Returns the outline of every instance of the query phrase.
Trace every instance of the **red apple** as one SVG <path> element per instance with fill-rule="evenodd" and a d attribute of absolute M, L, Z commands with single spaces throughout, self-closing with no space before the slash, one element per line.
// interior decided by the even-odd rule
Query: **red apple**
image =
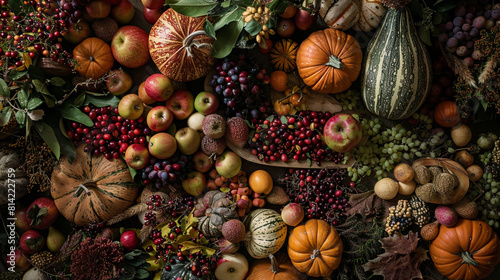
<path fill-rule="evenodd" d="M 201 139 L 199 133 L 195 130 L 189 127 L 184 127 L 180 129 L 175 133 L 175 138 L 177 142 L 177 147 L 180 152 L 185 155 L 191 155 L 195 153 L 199 148 L 200 147 Z"/>
<path fill-rule="evenodd" d="M 281 212 L 281 216 L 284 222 L 288 225 L 292 226 L 296 226 L 303 220 L 304 216 L 304 210 L 302 206 L 300 204 L 296 203 L 290 203 L 284 207 Z"/>
<path fill-rule="evenodd" d="M 178 89 L 173 92 L 172 96 L 166 100 L 166 107 L 174 114 L 174 118 L 178 120 L 182 120 L 186 119 L 193 113 L 194 109 L 194 98 L 193 94 L 189 91 L 182 89 Z"/>
<path fill-rule="evenodd" d="M 125 160 L 129 167 L 138 170 L 145 168 L 147 164 L 149 164 L 150 155 L 148 150 L 145 146 L 138 144 L 133 144 L 129 146 L 128 147 L 125 153 Z"/>
<path fill-rule="evenodd" d="M 53 200 L 49 198 L 45 197 L 39 197 L 33 201 L 30 205 L 27 210 L 27 220 L 30 224 L 31 228 L 40 230 L 47 228 L 54 223 L 58 216 L 59 212 Z"/>
<path fill-rule="evenodd" d="M 239 250 L 240 246 L 240 243 L 233 243 L 229 242 L 226 238 L 222 236 L 217 239 L 217 242 L 216 242 L 219 249 L 219 252 L 225 254 L 231 254 L 235 253 Z"/>
<path fill-rule="evenodd" d="M 31 263 L 24 257 L 21 251 L 17 249 L 16 250 L 14 246 L 11 246 L 8 254 L 7 255 L 7 264 L 8 268 L 13 267 L 15 271 L 22 272 L 26 271 L 27 270 L 31 267 Z"/>
<path fill-rule="evenodd" d="M 140 244 L 141 243 L 137 235 L 134 231 L 130 230 L 123 232 L 120 237 L 120 241 L 126 250 L 131 251 L 137 248 Z"/>
<path fill-rule="evenodd" d="M 150 9 L 154 10 L 162 8 L 165 3 L 165 1 L 163 0 L 141 0 L 144 7 Z"/>
<path fill-rule="evenodd" d="M 114 70 L 110 72 L 110 76 L 107 78 L 106 83 L 106 87 L 108 91 L 112 94 L 116 96 L 121 95 L 127 92 L 131 88 L 133 83 L 132 78 L 128 73 L 122 70 Z"/>
<path fill-rule="evenodd" d="M 269 54 L 271 51 L 273 47 L 273 43 L 271 39 L 263 39 L 265 40 L 260 42 L 258 46 L 259 52 L 263 54 Z"/>
<path fill-rule="evenodd" d="M 41 250 L 44 247 L 45 243 L 45 239 L 43 235 L 39 232 L 35 230 L 29 230 L 25 232 L 24 232 L 20 239 L 20 247 L 22 252 L 26 254 L 30 255 Z"/>
<path fill-rule="evenodd" d="M 142 29 L 136 26 L 128 25 L 120 28 L 114 35 L 111 44 L 112 53 L 116 61 L 122 65 L 129 68 L 137 68 L 143 66 L 150 60 L 150 56 L 148 46 L 148 34 Z"/>
<path fill-rule="evenodd" d="M 347 152 L 353 149 L 360 141 L 362 137 L 362 130 L 361 125 L 354 117 L 349 114 L 338 114 L 331 117 L 325 124 L 323 131 L 324 140 L 328 147 L 334 151 L 341 153 Z"/>
<path fill-rule="evenodd" d="M 90 24 L 83 19 L 81 19 L 76 23 L 71 22 L 73 21 L 68 21 L 67 29 L 66 33 L 64 37 L 66 40 L 72 44 L 76 45 L 83 41 L 85 39 L 89 37 L 91 33 L 91 29 Z"/>
<path fill-rule="evenodd" d="M 148 126 L 152 131 L 159 132 L 167 130 L 171 125 L 173 122 L 174 117 L 172 113 L 167 107 L 163 106 L 156 106 L 148 112 L 148 114 L 146 118 L 146 121 Z"/>
<path fill-rule="evenodd" d="M 132 120 L 138 119 L 142 114 L 144 109 L 144 105 L 143 105 L 142 101 L 137 94 L 128 94 L 123 97 L 120 101 L 118 105 L 118 112 L 121 117 Z"/>
<path fill-rule="evenodd" d="M 302 9 L 298 9 L 296 13 L 294 18 L 295 24 L 297 28 L 304 31 L 309 29 L 316 20 L 316 15 L 312 15 L 307 11 Z"/>
<path fill-rule="evenodd" d="M 110 14 L 111 6 L 109 3 L 103 0 L 91 0 L 89 4 L 85 6 L 86 10 L 90 17 L 94 19 L 101 18 L 105 18 Z"/>
<path fill-rule="evenodd" d="M 196 111 L 201 113 L 205 115 L 211 114 L 216 112 L 218 108 L 219 104 L 218 98 L 215 94 L 208 92 L 204 91 L 199 93 L 196 97 L 194 101 L 194 107 Z"/>
<path fill-rule="evenodd" d="M 22 231 L 25 231 L 30 229 L 30 221 L 28 221 L 27 212 L 27 207 L 23 206 L 24 205 L 17 204 L 16 206 L 16 210 L 14 215 L 16 228 Z"/>
<path fill-rule="evenodd" d="M 187 178 L 182 180 L 182 186 L 185 191 L 189 194 L 193 196 L 197 196 L 201 195 L 204 191 L 206 184 L 206 179 L 204 174 L 198 171 L 193 171 L 187 174 Z"/>
<path fill-rule="evenodd" d="M 172 81 L 166 76 L 159 73 L 150 75 L 145 82 L 145 90 L 148 96 L 152 99 L 156 101 L 165 101 L 173 94 L 174 88 Z"/>
<path fill-rule="evenodd" d="M 193 155 L 192 160 L 194 164 L 194 169 L 201 172 L 205 173 L 211 170 L 214 164 L 213 160 L 201 150 L 199 150 Z"/>
<path fill-rule="evenodd" d="M 215 165 L 216 170 L 218 174 L 224 177 L 229 178 L 236 176 L 240 170 L 242 165 L 242 162 L 240 156 L 235 153 L 231 151 L 226 151 L 217 157 Z"/>
<path fill-rule="evenodd" d="M 143 103 L 148 105 L 152 104 L 157 101 L 150 98 L 147 94 L 145 90 L 145 81 L 143 81 L 139 86 L 138 91 L 138 95 L 141 99 L 143 102 Z"/>
<path fill-rule="evenodd" d="M 133 6 L 129 0 L 119 0 L 117 4 L 111 8 L 111 15 L 119 24 L 123 25 L 127 24 L 132 20 L 134 16 L 135 10 Z"/>
<path fill-rule="evenodd" d="M 151 9 L 144 7 L 143 12 L 144 19 L 149 23 L 149 24 L 154 25 L 158 19 L 162 14 L 163 13 L 163 9 Z"/>
<path fill-rule="evenodd" d="M 177 149 L 177 143 L 174 137 L 167 133 L 162 132 L 154 135 L 150 138 L 149 144 L 148 148 L 151 155 L 159 159 L 168 159 L 174 154 Z"/>

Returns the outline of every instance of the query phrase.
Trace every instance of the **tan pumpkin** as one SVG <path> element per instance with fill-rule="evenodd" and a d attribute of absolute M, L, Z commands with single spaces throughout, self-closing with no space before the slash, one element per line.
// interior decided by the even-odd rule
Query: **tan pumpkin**
<path fill-rule="evenodd" d="M 429 250 L 430 255 L 433 262 L 438 271 L 451 280 L 472 280 L 485 278 L 492 273 L 496 265 L 500 263 L 500 241 L 494 230 L 484 221 L 460 219 L 455 226 L 449 228 L 444 226 L 440 226 L 439 233 L 430 245 Z"/>
<path fill-rule="evenodd" d="M 320 6 L 318 12 L 321 18 L 327 25 L 334 29 L 347 30 L 353 26 L 359 20 L 360 16 L 360 0 L 321 0 Z"/>
<path fill-rule="evenodd" d="M 343 249 L 343 244 L 336 230 L 324 220 L 316 219 L 310 219 L 305 224 L 295 227 L 289 237 L 288 242 L 288 254 L 293 265 L 301 272 L 313 277 L 329 277 L 339 265 L 341 261 Z"/>
<path fill-rule="evenodd" d="M 80 145 L 76 152 L 76 157 L 72 163 L 69 163 L 66 157 L 62 158 L 59 163 L 54 169 L 51 176 L 51 194 L 60 213 L 69 221 L 74 223 L 79 226 L 83 226 L 91 223 L 107 221 L 116 215 L 124 211 L 134 203 L 139 191 L 138 187 L 133 180 L 129 171 L 127 164 L 121 159 L 108 160 L 102 155 L 96 157 L 84 152 L 85 145 Z"/>
<path fill-rule="evenodd" d="M 251 266 L 247 274 L 246 280 L 300 280 L 304 279 L 303 275 L 289 262 L 283 262 L 279 263 L 275 256 L 272 254 L 270 254 L 268 259 L 263 259 L 255 261 Z"/>
<path fill-rule="evenodd" d="M 149 39 L 149 49 L 151 57 L 161 72 L 166 76 L 173 80 L 180 82 L 185 82 L 195 80 L 206 75 L 208 71 L 215 62 L 215 58 L 211 56 L 214 38 L 208 37 L 204 31 L 204 25 L 206 21 L 206 17 L 190 17 L 179 14 L 172 9 L 168 9 L 163 13 L 150 30 Z"/>
<path fill-rule="evenodd" d="M 342 31 L 333 29 L 327 29 L 314 32 L 305 40 L 301 44 L 297 53 L 297 64 L 298 72 L 304 83 L 310 87 L 315 91 L 322 93 L 338 93 L 347 90 L 357 78 L 361 70 L 362 56 L 362 52 L 359 43 L 351 36 Z"/>
<path fill-rule="evenodd" d="M 95 37 L 91 37 L 86 39 L 76 46 L 73 51 L 73 58 L 78 62 L 74 69 L 87 78 L 97 79 L 102 77 L 105 73 L 113 67 L 114 62 L 114 58 L 110 47 L 107 43 L 100 39 Z"/>
<path fill-rule="evenodd" d="M 357 22 L 353 27 L 356 31 L 361 31 L 368 32 L 378 27 L 380 24 L 387 11 L 387 10 L 382 4 L 382 0 L 361 0 L 360 18 Z"/>

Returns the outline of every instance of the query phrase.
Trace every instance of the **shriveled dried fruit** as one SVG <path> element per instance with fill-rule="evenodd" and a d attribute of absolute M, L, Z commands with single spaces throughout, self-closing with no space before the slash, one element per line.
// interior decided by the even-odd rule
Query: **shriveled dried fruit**
<path fill-rule="evenodd" d="M 430 172 L 428 168 L 424 166 L 418 166 L 414 169 L 415 173 L 414 179 L 416 183 L 421 184 L 423 185 L 428 183 L 431 182 L 432 177 Z"/>
<path fill-rule="evenodd" d="M 454 175 L 449 173 L 445 173 L 443 172 L 436 177 L 434 181 L 434 185 L 436 190 L 439 194 L 448 196 L 453 195 L 453 191 L 454 189 L 458 184 L 458 178 Z"/>
<path fill-rule="evenodd" d="M 418 186 L 415 190 L 415 194 L 421 199 L 426 202 L 429 202 L 435 199 L 437 196 L 438 195 L 434 188 L 432 183 L 428 183 L 423 185 Z"/>

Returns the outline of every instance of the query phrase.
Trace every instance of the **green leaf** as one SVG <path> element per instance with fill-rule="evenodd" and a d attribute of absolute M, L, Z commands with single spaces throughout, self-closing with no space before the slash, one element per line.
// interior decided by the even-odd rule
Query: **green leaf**
<path fill-rule="evenodd" d="M 86 96 L 84 92 L 81 93 L 74 99 L 73 104 L 78 107 L 82 106 L 85 101 Z"/>
<path fill-rule="evenodd" d="M 66 156 L 68 160 L 69 164 L 70 162 L 71 164 L 76 157 L 76 149 L 73 143 L 66 135 L 65 129 L 63 128 L 64 130 L 58 129 L 54 130 L 55 133 L 58 141 L 60 143 L 61 149 L 61 154 Z M 60 124 L 62 121 L 62 117 L 59 122 Z"/>
<path fill-rule="evenodd" d="M 217 33 L 217 39 L 214 41 L 213 46 L 214 51 L 213 56 L 217 58 L 222 58 L 228 55 L 232 50 L 244 26 L 244 22 L 241 18 L 240 20 L 232 22 L 220 29 Z"/>
<path fill-rule="evenodd" d="M 288 125 L 288 118 L 287 120 L 286 116 L 282 116 L 280 117 L 280 121 L 283 125 L 284 124 Z"/>
<path fill-rule="evenodd" d="M 0 113 L 0 127 L 6 125 L 10 120 L 12 116 L 12 113 L 13 111 L 11 107 L 4 107 Z"/>
<path fill-rule="evenodd" d="M 40 236 L 34 238 L 26 239 L 25 240 L 26 246 L 27 244 L 29 248 L 33 250 L 38 250 L 42 248 L 44 240 L 44 236 L 40 235 Z"/>
<path fill-rule="evenodd" d="M 88 106 L 86 105 L 92 104 L 97 107 L 103 107 L 108 106 L 117 107 L 120 100 L 118 97 L 112 95 L 108 95 L 99 97 L 91 95 L 87 95 L 85 101 L 83 105 Z"/>
<path fill-rule="evenodd" d="M 29 110 L 33 110 L 35 109 L 42 104 L 43 104 L 43 102 L 40 98 L 34 97 L 36 98 L 33 98 L 28 101 L 27 108 Z"/>
<path fill-rule="evenodd" d="M 209 37 L 216 38 L 216 36 L 214 26 L 214 25 L 207 19 L 204 26 L 204 30 L 205 32 Z"/>
<path fill-rule="evenodd" d="M 30 226 L 33 227 L 35 227 L 39 225 L 43 221 L 43 217 L 47 215 L 48 213 L 48 209 L 45 207 L 41 207 L 41 208 L 36 204 L 34 204 L 30 209 L 27 214 L 28 218 L 32 219 L 31 220 Z"/>
<path fill-rule="evenodd" d="M 218 5 L 218 1 L 208 0 L 183 0 L 171 1 L 167 0 L 166 3 L 177 12 L 186 16 L 195 17 L 204 16 L 208 14 L 208 11 Z"/>
<path fill-rule="evenodd" d="M 76 107 L 71 105 L 63 107 L 62 106 L 61 113 L 62 117 L 68 120 L 69 120 L 81 123 L 89 127 L 93 126 L 93 122 L 90 118 L 89 116 L 82 112 Z"/>
<path fill-rule="evenodd" d="M 63 79 L 59 77 L 54 77 L 50 79 L 50 83 L 55 86 L 59 87 L 65 85 L 66 83 L 67 82 Z"/>
<path fill-rule="evenodd" d="M 150 274 L 147 270 L 143 269 L 140 269 L 136 270 L 136 279 L 148 279 L 150 275 Z M 150 265 L 149 263 L 148 265 Z"/>
<path fill-rule="evenodd" d="M 4 97 L 10 97 L 10 90 L 6 82 L 2 79 L 0 79 L 0 95 Z"/>
<path fill-rule="evenodd" d="M 32 64 L 28 68 L 28 73 L 30 74 L 31 78 L 38 79 L 45 79 L 45 73 L 39 68 Z"/>
<path fill-rule="evenodd" d="M 22 111 L 17 111 L 15 114 L 16 119 L 19 124 L 24 125 L 26 121 L 26 112 Z"/>
<path fill-rule="evenodd" d="M 51 95 L 45 83 L 40 80 L 33 80 L 32 82 L 35 87 L 35 88 L 37 91 L 38 92 L 45 95 Z"/>
<path fill-rule="evenodd" d="M 56 136 L 52 127 L 47 124 L 46 123 L 41 121 L 36 121 L 38 122 L 34 122 L 35 126 L 36 129 L 44 141 L 49 147 L 56 157 L 58 159 L 60 158 L 61 152 L 61 148 L 59 143 L 57 140 Z"/>
<path fill-rule="evenodd" d="M 10 71 L 7 76 L 11 79 L 13 80 L 17 80 L 22 77 L 26 75 L 28 72 L 27 70 L 23 71 L 18 71 L 14 69 L 15 70 Z"/>
<path fill-rule="evenodd" d="M 17 99 L 19 103 L 21 108 L 26 108 L 28 101 L 28 96 L 27 92 L 23 89 L 22 89 L 18 91 L 17 95 Z"/>
<path fill-rule="evenodd" d="M 245 25 L 245 31 L 249 33 L 250 36 L 256 36 L 262 29 L 262 23 L 260 23 L 254 20 L 251 21 Z"/>
<path fill-rule="evenodd" d="M 418 33 L 420 38 L 426 45 L 431 46 L 432 46 L 431 38 L 430 34 L 430 30 L 425 28 L 424 26 L 419 26 L 418 29 Z"/>
<path fill-rule="evenodd" d="M 289 4 L 287 1 L 277 0 L 273 0 L 266 5 L 270 10 L 277 14 L 280 14 L 285 11 L 285 10 Z"/>
<path fill-rule="evenodd" d="M 460 5 L 460 1 L 444 1 L 442 2 L 434 5 L 436 11 L 439 12 L 446 12 L 451 10 L 458 6 L 459 3 Z"/>
<path fill-rule="evenodd" d="M 55 106 L 56 98 L 54 96 L 48 95 L 42 95 L 43 98 L 46 105 L 50 108 L 56 107 Z"/>
<path fill-rule="evenodd" d="M 237 21 L 241 19 L 242 13 L 246 10 L 242 8 L 244 7 L 233 6 L 235 7 L 231 9 L 224 14 L 214 25 L 215 32 L 216 31 L 217 31 L 231 22 Z"/>
<path fill-rule="evenodd" d="M 29 118 L 27 118 L 26 123 L 26 130 L 25 134 L 26 140 L 30 139 L 28 137 L 30 134 L 32 123 L 31 119 Z"/>
<path fill-rule="evenodd" d="M 441 14 L 439 13 L 434 13 L 432 19 L 432 24 L 436 26 L 442 23 L 443 22 L 443 18 Z"/>

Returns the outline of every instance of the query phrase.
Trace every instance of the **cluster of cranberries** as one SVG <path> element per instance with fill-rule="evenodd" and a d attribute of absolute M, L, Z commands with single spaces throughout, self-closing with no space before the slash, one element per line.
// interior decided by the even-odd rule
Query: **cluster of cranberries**
<path fill-rule="evenodd" d="M 348 205 L 348 201 L 345 193 L 349 193 L 353 187 L 355 187 L 354 183 L 350 183 L 349 186 L 344 186 L 342 183 L 345 171 L 342 169 L 290 169 L 283 179 L 284 188 L 291 197 L 291 201 L 302 205 L 307 219 L 322 219 L 330 223 L 334 226 L 338 225 L 344 216 L 343 212 Z"/>
<path fill-rule="evenodd" d="M 319 165 L 324 161 L 332 161 L 337 164 L 343 161 L 343 154 L 331 151 L 321 138 L 322 131 L 326 121 L 333 115 L 329 112 L 305 111 L 299 111 L 297 115 L 282 117 L 275 115 L 273 120 L 266 119 L 260 124 L 256 125 L 256 131 L 249 146 L 253 155 L 255 155 L 261 160 L 265 162 L 280 160 L 286 162 L 291 159 L 296 160 L 304 160 L 309 159 Z"/>
<path fill-rule="evenodd" d="M 180 151 L 176 151 L 173 156 L 167 159 L 162 160 L 154 157 L 150 157 L 150 162 L 145 168 L 141 170 L 141 178 L 144 185 L 152 183 L 158 188 L 162 186 L 170 184 L 173 185 L 178 185 L 183 178 L 191 171 L 194 170 L 194 165 L 192 160 L 192 156 L 183 155 Z"/>
<path fill-rule="evenodd" d="M 71 122 L 71 130 L 67 132 L 69 137 L 77 147 L 82 142 L 86 143 L 85 152 L 92 153 L 97 156 L 102 154 L 108 160 L 120 158 L 120 154 L 124 154 L 129 145 L 136 144 L 147 146 L 146 136 L 150 135 L 151 131 L 147 126 L 145 119 L 142 117 L 136 120 L 125 119 L 118 115 L 118 109 L 110 106 L 99 108 L 85 106 L 83 110 L 90 118 L 95 123 L 91 128 L 77 122 Z"/>
<path fill-rule="evenodd" d="M 32 59 L 39 53 L 44 56 L 49 58 L 62 64 L 71 65 L 72 53 L 63 48 L 63 37 L 66 33 L 69 20 L 76 20 L 83 15 L 81 10 L 82 6 L 76 1 L 71 2 L 62 1 L 60 8 L 55 0 L 29 1 L 24 1 L 24 5 L 14 8 L 10 6 L 15 4 L 11 4 L 6 0 L 0 0 L 1 11 L 0 16 L 0 36 L 2 43 L 0 47 L 0 56 L 3 64 L 11 66 L 19 67 L 25 64 L 25 53 Z M 19 11 L 17 14 L 12 11 Z"/>
<path fill-rule="evenodd" d="M 155 247 L 152 244 L 144 249 L 148 252 L 156 251 L 156 260 L 166 263 L 164 269 L 169 272 L 173 265 L 180 262 L 184 262 L 190 266 L 193 275 L 201 278 L 205 277 L 210 279 L 209 275 L 216 269 L 217 258 L 204 255 L 202 251 L 195 253 L 190 253 L 181 249 L 184 247 L 176 242 L 178 237 L 184 234 L 181 227 L 174 221 L 169 221 L 168 226 L 171 232 L 166 236 L 162 236 L 161 230 L 157 228 L 158 222 L 153 210 L 159 210 L 166 211 L 173 218 L 179 217 L 182 214 L 189 213 L 193 208 L 195 202 L 193 198 L 189 196 L 183 198 L 179 198 L 180 202 L 171 200 L 167 201 L 163 200 L 160 195 L 153 195 L 147 203 L 149 211 L 145 215 L 145 224 L 154 227 L 148 237 L 152 240 Z M 198 243 L 207 242 L 202 232 L 197 235 L 189 240 L 183 240 Z"/>
<path fill-rule="evenodd" d="M 223 60 L 222 63 L 215 66 L 216 73 L 212 76 L 211 84 L 222 103 L 225 110 L 225 115 L 228 117 L 238 116 L 250 121 L 253 123 L 257 123 L 259 119 L 264 119 L 272 113 L 272 109 L 271 102 L 267 93 L 269 86 L 268 84 L 270 79 L 265 69 L 261 69 L 258 65 L 248 62 L 246 55 L 230 55 Z"/>

